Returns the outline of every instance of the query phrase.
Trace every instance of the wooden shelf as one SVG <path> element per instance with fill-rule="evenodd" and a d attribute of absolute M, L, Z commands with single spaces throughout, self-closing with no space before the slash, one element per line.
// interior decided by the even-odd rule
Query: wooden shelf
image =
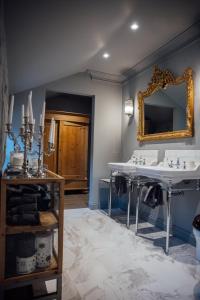
<path fill-rule="evenodd" d="M 34 272 L 27 274 L 19 275 L 15 275 L 11 277 L 5 278 L 3 282 L 5 283 L 3 284 L 9 284 L 16 283 L 22 281 L 29 280 L 38 279 L 42 277 L 47 277 L 53 274 L 57 274 L 58 272 L 58 265 L 57 260 L 55 256 L 53 256 L 51 260 L 51 263 L 49 267 L 47 268 L 39 268 L 34 271 Z"/>
<path fill-rule="evenodd" d="M 33 284 L 39 280 L 43 281 L 55 279 L 57 283 L 57 289 L 54 296 L 45 295 L 44 299 L 55 299 L 61 300 L 62 272 L 63 250 L 63 228 L 64 206 L 64 178 L 52 172 L 48 171 L 44 178 L 27 178 L 10 176 L 5 176 L 1 177 L 0 202 L 0 299 L 5 300 L 5 295 L 4 291 L 29 284 Z M 37 268 L 34 273 L 20 275 L 13 272 L 13 274 L 6 274 L 6 262 L 7 264 L 6 257 L 8 249 L 7 248 L 6 239 L 8 235 L 25 233 L 27 232 L 34 233 L 44 231 L 57 229 L 56 236 L 55 234 L 56 239 L 53 244 L 56 250 L 52 257 L 51 264 L 48 268 Z M 51 198 L 51 211 L 39 212 L 39 225 L 7 225 L 6 221 L 7 215 L 7 190 L 9 185 L 50 185 L 52 192 L 57 194 L 59 201 L 55 201 L 54 197 Z M 16 265 L 15 252 L 12 263 Z M 14 272 L 16 266 L 14 265 L 13 266 Z M 14 251 L 16 249 L 9 249 Z"/>
<path fill-rule="evenodd" d="M 56 216 L 53 212 L 48 212 L 44 211 L 46 212 L 40 212 L 39 215 L 40 221 L 40 225 L 34 225 L 36 226 L 30 225 L 19 225 L 21 226 L 15 225 L 7 225 L 6 228 L 6 234 L 10 235 L 11 234 L 15 234 L 27 232 L 31 232 L 44 231 L 50 229 L 54 229 L 58 227 L 58 220 Z"/>
<path fill-rule="evenodd" d="M 48 170 L 45 176 L 40 178 L 36 177 L 26 178 L 18 176 L 10 176 L 4 175 L 1 179 L 2 183 L 7 184 L 17 185 L 22 184 L 42 184 L 51 183 L 62 182 L 64 178 L 59 175 Z"/>

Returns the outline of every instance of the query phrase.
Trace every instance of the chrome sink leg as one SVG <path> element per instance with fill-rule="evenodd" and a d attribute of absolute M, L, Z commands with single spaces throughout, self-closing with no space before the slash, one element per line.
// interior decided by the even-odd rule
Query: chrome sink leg
<path fill-rule="evenodd" d="M 129 178 L 128 181 L 128 200 L 127 215 L 127 228 L 130 228 L 130 205 L 131 199 L 132 183 L 131 178 Z"/>
<path fill-rule="evenodd" d="M 170 229 L 171 213 L 171 202 L 172 194 L 172 190 L 171 183 L 168 188 L 167 195 L 167 224 L 166 241 L 166 253 L 168 256 L 169 252 L 169 245 Z"/>
<path fill-rule="evenodd" d="M 136 209 L 136 220 L 135 229 L 135 233 L 137 236 L 138 229 L 139 213 L 140 197 L 140 182 L 138 179 L 137 184 L 137 194 Z"/>
<path fill-rule="evenodd" d="M 111 216 L 112 204 L 112 170 L 110 176 L 109 191 L 109 196 L 108 211 L 108 215 Z"/>

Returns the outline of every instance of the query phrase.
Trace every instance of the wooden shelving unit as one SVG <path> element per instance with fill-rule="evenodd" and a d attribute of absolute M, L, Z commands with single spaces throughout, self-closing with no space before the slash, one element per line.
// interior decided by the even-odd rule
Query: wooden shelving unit
<path fill-rule="evenodd" d="M 5 290 L 21 286 L 32 284 L 36 282 L 56 279 L 57 283 L 57 291 L 54 293 L 41 296 L 36 298 L 37 300 L 42 299 L 54 299 L 61 300 L 62 288 L 62 272 L 63 250 L 63 223 L 64 201 L 64 178 L 52 172 L 48 171 L 45 178 L 34 178 L 26 179 L 28 178 L 11 177 L 5 176 L 1 178 L 1 190 L 0 213 L 0 300 L 4 299 Z M 49 267 L 44 269 L 38 268 L 33 272 L 28 274 L 20 275 L 15 274 L 11 276 L 6 274 L 5 270 L 6 256 L 6 237 L 10 235 L 14 235 L 28 232 L 33 233 L 49 230 L 55 230 L 57 231 L 57 247 L 53 251 L 54 255 L 51 259 L 51 263 Z M 25 225 L 23 226 L 7 225 L 6 221 L 7 203 L 7 186 L 12 185 L 38 185 L 36 184 L 43 185 L 50 184 L 52 188 L 51 195 L 51 209 L 47 211 L 39 211 L 39 225 Z M 56 189 L 56 193 L 52 192 Z"/>
<path fill-rule="evenodd" d="M 33 272 L 29 274 L 21 275 L 15 275 L 11 277 L 5 278 L 4 281 L 5 286 L 9 284 L 9 285 L 12 284 L 12 285 L 18 282 L 23 282 L 26 280 L 33 280 L 37 277 L 40 277 L 40 279 L 45 279 L 45 277 L 48 277 L 54 274 L 57 274 L 58 264 L 57 259 L 54 255 L 51 260 L 51 263 L 49 267 L 44 269 L 37 269 Z"/>

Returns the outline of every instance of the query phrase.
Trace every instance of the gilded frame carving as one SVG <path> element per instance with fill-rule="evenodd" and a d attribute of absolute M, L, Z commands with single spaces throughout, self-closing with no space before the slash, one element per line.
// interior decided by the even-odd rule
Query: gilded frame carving
<path fill-rule="evenodd" d="M 163 140 L 167 139 L 193 137 L 194 107 L 194 91 L 193 76 L 193 72 L 191 68 L 187 68 L 184 72 L 182 76 L 176 77 L 168 70 L 161 70 L 155 65 L 153 75 L 151 81 L 148 85 L 147 89 L 144 91 L 138 91 L 138 100 L 139 120 L 137 138 L 140 142 L 149 141 Z M 186 119 L 186 129 L 177 131 L 172 131 L 160 133 L 152 134 L 144 134 L 144 99 L 150 96 L 160 89 L 162 89 L 170 85 L 177 85 L 182 83 L 186 81 L 187 91 L 187 96 Z"/>

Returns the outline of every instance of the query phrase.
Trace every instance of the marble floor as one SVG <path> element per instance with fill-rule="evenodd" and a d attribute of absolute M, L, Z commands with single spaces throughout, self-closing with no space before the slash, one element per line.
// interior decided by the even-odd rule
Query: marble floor
<path fill-rule="evenodd" d="M 64 247 L 63 300 L 77 300 L 81 299 L 90 300 L 171 300 L 195 300 L 200 299 L 200 264 L 195 258 L 195 248 L 178 240 L 173 238 L 169 256 L 166 256 L 163 250 L 164 242 L 164 233 L 157 228 L 152 227 L 149 223 L 140 223 L 140 236 L 135 236 L 133 225 L 129 231 L 124 225 L 115 221 L 99 211 L 85 209 L 80 209 L 66 210 L 64 224 Z"/>

